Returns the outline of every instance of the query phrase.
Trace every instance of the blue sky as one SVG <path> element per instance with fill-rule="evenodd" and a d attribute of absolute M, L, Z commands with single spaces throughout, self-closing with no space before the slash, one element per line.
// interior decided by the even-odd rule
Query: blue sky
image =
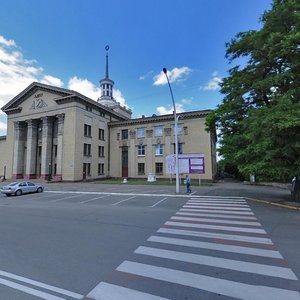
<path fill-rule="evenodd" d="M 1 0 L 0 11 L 0 108 L 33 81 L 37 81 L 75 90 L 95 100 L 100 96 L 99 81 L 105 74 L 105 46 L 109 44 L 109 69 L 110 77 L 115 83 L 114 97 L 122 104 L 132 109 L 133 117 L 157 115 L 172 112 L 172 102 L 166 81 L 161 72 L 165 66 L 168 70 L 178 112 L 207 109 L 214 109 L 222 100 L 218 85 L 222 78 L 227 76 L 230 66 L 225 58 L 225 43 L 230 41 L 238 32 L 259 29 L 261 25 L 259 18 L 265 10 L 271 8 L 272 0 L 71 0 L 27 0 Z M 0 135 L 6 135 L 6 115 L 0 112 Z"/>

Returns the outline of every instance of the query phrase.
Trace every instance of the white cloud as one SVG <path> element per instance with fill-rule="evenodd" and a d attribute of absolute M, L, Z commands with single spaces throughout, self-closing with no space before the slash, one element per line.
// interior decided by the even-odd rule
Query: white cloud
<path fill-rule="evenodd" d="M 24 58 L 22 53 L 19 51 L 15 41 L 6 39 L 2 36 L 0 36 L 0 108 L 2 107 L 10 100 L 23 90 L 34 81 L 39 81 L 41 82 L 58 86 L 62 86 L 63 82 L 58 78 L 43 73 L 43 68 L 36 66 L 36 60 L 33 59 L 29 60 Z M 0 114 L 4 114 L 3 113 L 0 109 Z"/>
<path fill-rule="evenodd" d="M 127 105 L 124 97 L 119 89 L 113 89 L 113 96 L 116 100 L 116 101 L 120 103 L 121 106 L 124 106 L 128 108 L 128 105 Z"/>
<path fill-rule="evenodd" d="M 6 131 L 7 127 L 7 124 L 0 121 L 0 131 Z"/>
<path fill-rule="evenodd" d="M 16 46 L 15 41 L 11 40 L 8 40 L 4 38 L 4 37 L 0 35 L 0 44 L 2 44 L 6 46 Z"/>
<path fill-rule="evenodd" d="M 58 78 L 54 77 L 50 75 L 45 75 L 41 81 L 41 83 L 42 83 L 54 86 L 61 87 L 65 84 Z"/>
<path fill-rule="evenodd" d="M 145 74 L 140 76 L 139 79 L 140 80 L 144 80 L 151 75 L 154 71 L 152 70 L 150 71 Z"/>
<path fill-rule="evenodd" d="M 173 106 L 171 107 L 170 105 L 168 108 L 163 106 L 160 106 L 156 108 L 156 111 L 160 114 L 158 115 L 173 114 Z M 176 110 L 177 113 L 183 112 L 185 111 L 182 104 L 178 103 L 175 104 Z"/>
<path fill-rule="evenodd" d="M 193 99 L 185 99 L 185 98 L 181 100 L 181 103 L 184 104 L 191 104 L 192 100 Z"/>
<path fill-rule="evenodd" d="M 181 80 L 184 80 L 184 76 L 190 74 L 192 70 L 191 69 L 187 67 L 183 67 L 179 68 L 176 67 L 171 70 L 167 70 L 167 73 L 170 83 Z M 153 85 L 163 85 L 167 84 L 167 80 L 165 75 L 162 70 L 159 74 L 153 77 L 154 82 Z"/>
<path fill-rule="evenodd" d="M 219 75 L 218 72 L 214 72 L 212 75 L 212 77 L 209 81 L 207 85 L 203 87 L 200 87 L 200 89 L 205 90 L 214 91 L 220 89 L 220 83 L 222 83 L 222 79 Z"/>

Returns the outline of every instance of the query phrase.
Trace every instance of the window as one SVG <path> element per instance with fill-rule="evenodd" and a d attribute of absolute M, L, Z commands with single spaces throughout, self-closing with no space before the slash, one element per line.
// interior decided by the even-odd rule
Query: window
<path fill-rule="evenodd" d="M 98 157 L 104 157 L 104 146 L 98 146 Z"/>
<path fill-rule="evenodd" d="M 178 154 L 183 154 L 183 143 L 178 143 Z M 175 143 L 174 145 L 174 154 L 175 152 Z"/>
<path fill-rule="evenodd" d="M 138 128 L 137 131 L 137 138 L 144 138 L 145 136 L 145 128 Z"/>
<path fill-rule="evenodd" d="M 155 163 L 155 168 L 156 174 L 163 174 L 163 163 Z"/>
<path fill-rule="evenodd" d="M 143 145 L 139 145 L 138 148 L 138 156 L 144 156 L 145 154 L 145 146 Z"/>
<path fill-rule="evenodd" d="M 156 144 L 155 147 L 155 154 L 156 156 L 163 155 L 163 145 L 161 144 Z"/>
<path fill-rule="evenodd" d="M 183 128 L 183 124 L 177 124 L 177 131 L 178 135 L 182 134 Z M 174 134 L 175 136 L 175 124 L 173 127 Z"/>
<path fill-rule="evenodd" d="M 104 129 L 99 129 L 99 140 L 105 140 L 104 131 Z"/>
<path fill-rule="evenodd" d="M 100 115 L 101 117 L 105 117 L 105 113 L 101 111 L 100 110 Z"/>
<path fill-rule="evenodd" d="M 145 175 L 145 164 L 143 163 L 138 163 L 138 175 Z"/>
<path fill-rule="evenodd" d="M 90 112 L 92 112 L 92 107 L 91 107 L 88 105 L 86 105 L 86 110 Z"/>
<path fill-rule="evenodd" d="M 84 175 L 89 176 L 91 176 L 91 164 L 89 163 L 83 163 L 83 171 Z"/>
<path fill-rule="evenodd" d="M 125 130 L 122 130 L 121 134 L 122 132 L 122 140 L 124 140 L 128 139 L 128 129 L 123 129 Z"/>
<path fill-rule="evenodd" d="M 91 126 L 86 124 L 84 124 L 84 136 L 87 137 L 91 137 Z"/>
<path fill-rule="evenodd" d="M 104 173 L 104 163 L 99 163 L 98 166 L 98 175 L 103 175 Z"/>
<path fill-rule="evenodd" d="M 57 157 L 57 145 L 54 145 L 54 156 Z"/>
<path fill-rule="evenodd" d="M 91 156 L 91 144 L 88 144 L 84 143 L 83 155 L 86 156 Z"/>
<path fill-rule="evenodd" d="M 161 126 L 155 126 L 154 129 L 154 135 L 157 137 L 159 137 L 163 135 L 163 127 Z"/>

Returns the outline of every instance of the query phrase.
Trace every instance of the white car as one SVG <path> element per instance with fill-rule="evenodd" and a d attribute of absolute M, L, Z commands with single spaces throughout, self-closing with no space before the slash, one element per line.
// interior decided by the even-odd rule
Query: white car
<path fill-rule="evenodd" d="M 18 196 L 26 193 L 39 192 L 37 193 L 43 192 L 44 188 L 43 186 L 39 184 L 35 184 L 31 182 L 24 181 L 22 182 L 14 182 L 6 186 L 3 186 L 0 191 L 8 196 L 14 195 Z"/>

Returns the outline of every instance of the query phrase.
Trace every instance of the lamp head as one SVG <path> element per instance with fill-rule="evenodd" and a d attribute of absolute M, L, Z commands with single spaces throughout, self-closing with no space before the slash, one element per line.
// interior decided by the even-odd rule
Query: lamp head
<path fill-rule="evenodd" d="M 167 69 L 165 68 L 163 68 L 163 71 L 166 75 L 167 73 Z"/>

